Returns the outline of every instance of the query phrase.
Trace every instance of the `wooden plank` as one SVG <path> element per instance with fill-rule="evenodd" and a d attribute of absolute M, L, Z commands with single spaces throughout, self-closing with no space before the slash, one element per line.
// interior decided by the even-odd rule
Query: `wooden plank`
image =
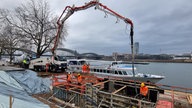
<path fill-rule="evenodd" d="M 107 82 L 109 82 L 109 80 L 106 81 L 102 82 L 101 82 L 94 85 L 92 86 L 97 86 L 103 84 Z"/>
<path fill-rule="evenodd" d="M 126 85 L 117 90 L 112 93 L 113 94 L 115 94 L 120 91 L 124 89 L 125 87 L 126 89 Z"/>
<path fill-rule="evenodd" d="M 8 108 L 12 108 L 12 96 L 10 94 L 10 107 Z"/>
<path fill-rule="evenodd" d="M 189 96 L 188 94 L 187 99 L 190 104 L 192 104 L 192 96 L 190 95 Z"/>
<path fill-rule="evenodd" d="M 79 108 L 81 107 L 75 106 L 72 104 L 59 99 L 54 97 L 50 98 L 57 102 L 65 105 L 73 108 Z"/>

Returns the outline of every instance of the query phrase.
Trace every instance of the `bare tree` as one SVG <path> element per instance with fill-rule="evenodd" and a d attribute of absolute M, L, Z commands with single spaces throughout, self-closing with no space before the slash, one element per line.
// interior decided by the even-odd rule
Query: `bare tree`
<path fill-rule="evenodd" d="M 5 24 L 4 22 L 4 18 L 6 18 L 3 16 L 6 16 L 5 12 L 6 14 L 5 10 L 1 9 L 0 10 L 0 60 L 3 53 L 4 55 L 5 52 L 4 47 L 5 49 L 6 42 L 7 42 L 4 37 L 3 34 L 4 30 L 3 32 Z"/>
<path fill-rule="evenodd" d="M 0 35 L 0 59 L 1 61 L 1 56 L 4 52 L 3 51 L 5 43 L 3 42 L 5 42 L 1 34 Z"/>
<path fill-rule="evenodd" d="M 0 13 L 1 17 L 0 22 L 1 20 L 0 29 L 0 45 L 1 49 L 0 53 L 3 54 L 7 53 L 9 55 L 10 59 L 9 59 L 10 61 L 8 62 L 12 63 L 14 57 L 13 56 L 13 55 L 16 50 L 15 48 L 22 47 L 21 44 L 22 46 L 21 42 L 23 42 L 27 43 L 25 38 L 22 37 L 18 34 L 21 34 L 22 31 L 18 30 L 16 27 L 12 26 L 11 25 L 8 21 L 7 23 L 6 17 L 7 18 L 9 14 L 9 11 L 7 10 L 0 9 Z"/>
<path fill-rule="evenodd" d="M 9 54 L 10 58 L 10 63 L 12 63 L 13 57 L 13 55 L 16 50 L 14 48 L 18 46 L 18 44 L 22 39 L 23 38 L 18 36 L 14 33 L 17 33 L 15 29 L 13 29 L 15 28 L 9 25 L 6 25 L 6 27 L 5 25 L 1 31 L 0 35 L 2 43 L 2 49 Z"/>
<path fill-rule="evenodd" d="M 36 48 L 37 55 L 35 56 L 39 57 L 49 48 L 53 45 L 53 41 L 55 37 L 56 33 L 56 19 L 58 19 L 51 14 L 49 6 L 47 2 L 43 0 L 37 0 L 36 2 L 33 0 L 31 0 L 24 5 L 24 4 L 19 7 L 18 6 L 15 10 L 15 15 L 13 16 L 9 16 L 3 15 L 6 16 L 6 20 L 13 26 L 16 27 L 20 34 L 16 34 L 22 36 L 25 41 L 31 43 L 32 45 L 33 43 Z M 66 35 L 67 35 L 66 28 L 65 26 L 63 32 L 62 36 L 64 40 Z"/>

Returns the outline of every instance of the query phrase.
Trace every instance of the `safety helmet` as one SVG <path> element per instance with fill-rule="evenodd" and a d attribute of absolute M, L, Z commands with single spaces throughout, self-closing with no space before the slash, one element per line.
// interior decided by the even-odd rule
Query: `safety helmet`
<path fill-rule="evenodd" d="M 80 76 L 80 73 L 77 75 Z"/>
<path fill-rule="evenodd" d="M 140 86 L 143 87 L 146 85 L 142 82 Z"/>

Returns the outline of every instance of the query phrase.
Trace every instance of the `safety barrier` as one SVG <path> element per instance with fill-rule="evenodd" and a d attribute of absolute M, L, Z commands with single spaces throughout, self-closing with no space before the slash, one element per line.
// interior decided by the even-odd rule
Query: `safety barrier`
<path fill-rule="evenodd" d="M 85 91 L 85 84 L 88 83 L 95 84 L 99 83 L 102 79 L 100 79 L 96 77 L 91 74 L 81 74 L 82 78 L 82 82 L 79 83 L 77 79 L 78 74 L 77 76 L 76 72 L 74 75 L 72 72 L 71 76 L 71 80 L 69 83 L 67 80 L 67 75 L 53 75 L 52 78 L 52 86 L 61 86 L 65 87 L 66 90 L 73 90 L 71 89 L 79 91 L 82 93 L 86 92 Z"/>

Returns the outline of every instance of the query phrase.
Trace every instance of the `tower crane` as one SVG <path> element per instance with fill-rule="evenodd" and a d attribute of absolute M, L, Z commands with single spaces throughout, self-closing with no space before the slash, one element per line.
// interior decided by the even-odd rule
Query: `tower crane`
<path fill-rule="evenodd" d="M 123 16 L 117 13 L 106 6 L 99 2 L 99 0 L 93 0 L 89 2 L 84 5 L 79 7 L 75 7 L 74 5 L 72 6 L 66 6 L 62 13 L 57 21 L 58 29 L 57 28 L 57 33 L 55 39 L 54 45 L 52 49 L 52 53 L 54 57 L 56 55 L 55 52 L 56 48 L 57 50 L 59 39 L 60 39 L 64 24 L 67 19 L 74 13 L 80 11 L 85 10 L 92 7 L 95 7 L 96 11 L 97 9 L 101 11 L 102 11 L 106 14 L 112 15 L 113 16 L 124 21 L 126 24 L 130 24 L 130 35 L 131 41 L 132 57 L 132 62 L 134 62 L 133 45 L 133 33 L 134 35 L 133 27 L 134 29 L 133 23 L 130 19 Z M 134 67 L 134 63 L 132 63 L 133 70 L 133 74 L 135 77 Z"/>

